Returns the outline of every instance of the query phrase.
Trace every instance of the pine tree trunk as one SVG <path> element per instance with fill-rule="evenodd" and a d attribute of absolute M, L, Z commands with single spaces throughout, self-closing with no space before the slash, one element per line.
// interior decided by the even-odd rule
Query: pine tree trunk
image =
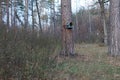
<path fill-rule="evenodd" d="M 109 50 L 110 55 L 115 56 L 116 56 L 120 55 L 120 7 L 119 9 L 120 5 L 120 0 L 110 0 L 110 39 L 109 37 L 110 41 Z"/>
<path fill-rule="evenodd" d="M 61 0 L 62 14 L 62 51 L 63 49 L 62 53 L 67 56 L 72 55 L 74 55 L 74 49 L 73 36 L 73 29 L 69 29 L 65 28 L 68 27 L 66 25 L 71 22 L 72 22 L 72 18 L 70 17 L 72 17 L 71 6 L 71 0 Z"/>

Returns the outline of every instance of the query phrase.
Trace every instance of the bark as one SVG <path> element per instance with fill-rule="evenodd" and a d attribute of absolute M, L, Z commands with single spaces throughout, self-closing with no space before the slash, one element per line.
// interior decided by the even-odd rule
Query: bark
<path fill-rule="evenodd" d="M 53 24 L 54 30 L 54 36 L 56 33 L 56 26 L 55 13 L 55 1 L 53 1 L 53 22 L 54 26 Z"/>
<path fill-rule="evenodd" d="M 42 31 L 41 19 L 41 15 L 40 17 L 41 14 L 39 9 L 38 2 L 37 1 L 39 0 L 36 0 L 36 6 L 38 15 L 39 23 L 39 27 L 42 33 L 43 29 Z"/>
<path fill-rule="evenodd" d="M 2 5 L 0 1 L 0 21 L 2 24 Z"/>
<path fill-rule="evenodd" d="M 109 40 L 110 38 L 109 51 L 110 55 L 115 56 L 116 56 L 120 55 L 120 7 L 119 9 L 120 5 L 120 0 L 110 0 L 110 36 Z"/>
<path fill-rule="evenodd" d="M 34 31 L 34 25 L 35 27 L 34 22 L 34 8 L 33 3 L 34 5 L 34 0 L 32 0 L 31 3 L 32 11 L 31 9 L 32 13 L 32 32 L 31 43 L 31 47 L 30 52 L 31 54 L 34 47 L 34 43 L 33 45 L 35 36 Z"/>
<path fill-rule="evenodd" d="M 8 33 L 9 25 L 9 0 L 6 0 L 6 5 L 7 17 L 7 31 Z"/>
<path fill-rule="evenodd" d="M 107 46 L 108 43 L 108 40 L 107 27 L 106 19 L 105 10 L 104 4 L 105 0 L 98 0 L 99 4 L 100 4 L 101 14 L 101 18 L 103 26 L 104 34 L 104 42 Z"/>
<path fill-rule="evenodd" d="M 17 15 L 16 10 L 16 4 L 15 0 L 11 0 L 11 25 L 14 29 L 14 41 L 16 41 L 17 35 L 17 30 L 16 21 L 15 12 Z M 14 17 L 13 15 L 14 12 Z M 14 8 L 13 9 L 13 7 L 14 7 Z M 15 47 L 15 46 L 14 45 L 14 47 Z"/>
<path fill-rule="evenodd" d="M 13 12 L 13 4 L 12 0 L 11 1 L 11 26 L 13 26 L 13 14 L 12 16 Z"/>
<path fill-rule="evenodd" d="M 61 0 L 62 14 L 62 51 L 63 49 L 62 53 L 67 56 L 72 55 L 74 55 L 74 49 L 73 36 L 73 29 L 66 29 L 67 22 L 68 23 L 72 22 L 72 17 L 71 19 L 72 14 L 71 9 L 71 0 Z"/>
<path fill-rule="evenodd" d="M 17 15 L 16 7 L 16 3 L 15 0 L 12 1 L 14 1 L 14 17 L 13 22 L 13 26 L 16 26 L 16 16 L 15 15 Z"/>
<path fill-rule="evenodd" d="M 28 26 L 28 0 L 25 0 L 25 30 Z"/>
<path fill-rule="evenodd" d="M 91 20 L 91 16 L 89 7 L 88 6 L 88 10 L 89 20 L 89 30 L 91 36 L 92 30 Z"/>
<path fill-rule="evenodd" d="M 33 0 L 31 1 L 32 7 L 32 30 L 34 33 L 34 15 L 33 4 Z"/>
<path fill-rule="evenodd" d="M 22 21 L 19 17 L 16 10 L 15 9 L 14 16 L 14 26 L 16 23 L 16 17 L 17 19 L 21 24 L 23 27 L 24 25 Z"/>
<path fill-rule="evenodd" d="M 75 18 L 76 22 L 76 27 L 74 28 L 75 32 L 73 33 L 74 35 L 72 36 L 76 36 L 73 38 L 76 40 L 79 34 L 79 30 L 78 23 L 78 6 L 77 8 L 78 3 L 77 0 L 76 1 L 76 18 L 75 16 L 76 20 Z"/>
<path fill-rule="evenodd" d="M 52 6 L 50 6 L 50 15 L 51 13 L 50 20 L 50 27 L 53 29 L 50 29 L 50 33 L 53 33 L 54 29 L 53 25 L 52 16 L 53 12 L 52 14 Z"/>
<path fill-rule="evenodd" d="M 52 2 L 51 0 L 50 7 L 50 15 L 51 13 L 50 20 L 50 26 L 52 27 L 51 32 L 54 36 L 56 33 L 56 26 L 55 13 L 55 0 L 53 0 Z"/>

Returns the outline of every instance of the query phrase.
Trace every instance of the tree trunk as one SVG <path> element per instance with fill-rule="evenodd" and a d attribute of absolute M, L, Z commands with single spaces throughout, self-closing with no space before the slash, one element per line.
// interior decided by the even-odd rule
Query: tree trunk
<path fill-rule="evenodd" d="M 109 51 L 110 55 L 115 56 L 120 55 L 120 7 L 119 9 L 120 5 L 120 0 L 110 0 L 110 36 L 109 40 L 110 38 Z"/>
<path fill-rule="evenodd" d="M 6 4 L 7 16 L 7 29 L 6 29 L 8 33 L 9 27 L 9 0 L 6 0 Z"/>
<path fill-rule="evenodd" d="M 79 27 L 78 22 L 78 0 L 76 0 L 76 18 L 75 16 L 76 23 L 76 27 L 73 29 L 75 30 L 73 34 L 75 34 L 72 36 L 76 36 L 74 38 L 76 42 L 76 39 L 79 39 L 77 38 L 79 35 L 79 29 L 78 25 Z"/>
<path fill-rule="evenodd" d="M 73 29 L 68 29 L 66 28 L 68 23 L 72 23 L 72 17 L 71 19 L 72 14 L 71 9 L 71 0 L 61 0 L 62 14 L 62 51 L 63 49 L 62 54 L 66 55 L 64 56 L 74 55 L 74 49 L 73 36 Z"/>
<path fill-rule="evenodd" d="M 31 1 L 32 11 L 32 30 L 34 34 L 34 12 L 33 5 L 34 1 L 33 0 Z"/>
<path fill-rule="evenodd" d="M 12 12 L 11 17 L 11 26 L 14 27 L 14 41 L 16 41 L 17 35 L 17 29 L 16 22 L 17 24 L 16 19 L 15 12 L 17 15 L 16 6 L 16 0 L 11 0 L 11 5 L 12 3 L 11 7 L 11 14 Z M 13 15 L 14 12 L 14 17 L 12 17 Z M 13 7 L 14 5 L 14 9 L 12 9 Z M 12 2 L 12 1 L 13 1 L 14 2 Z"/>
<path fill-rule="evenodd" d="M 16 2 L 17 1 L 13 0 L 14 2 L 13 1 L 14 5 L 14 15 L 13 22 L 13 26 L 16 26 L 16 15 L 15 17 L 16 11 Z"/>
<path fill-rule="evenodd" d="M 41 20 L 41 15 L 40 17 L 41 14 L 39 10 L 38 2 L 37 1 L 39 0 L 36 0 L 36 6 L 38 15 L 39 23 L 39 27 L 42 33 L 42 29 Z"/>
<path fill-rule="evenodd" d="M 28 26 L 28 0 L 25 0 L 25 30 Z"/>
<path fill-rule="evenodd" d="M 55 0 L 53 2 L 53 17 L 52 15 L 53 19 L 53 25 L 54 31 L 53 29 L 54 32 L 54 36 L 56 33 L 56 26 L 55 13 Z"/>
<path fill-rule="evenodd" d="M 0 2 L 0 23 L 2 23 L 2 4 L 1 3 L 3 2 Z"/>
<path fill-rule="evenodd" d="M 99 4 L 100 4 L 101 14 L 101 18 L 103 26 L 104 34 L 104 42 L 107 46 L 108 43 L 108 40 L 107 27 L 106 21 L 105 10 L 104 4 L 105 0 L 98 0 Z"/>
<path fill-rule="evenodd" d="M 11 28 L 13 25 L 13 0 L 11 0 Z"/>
<path fill-rule="evenodd" d="M 92 32 L 92 28 L 91 19 L 91 15 L 89 7 L 88 6 L 88 10 L 89 22 L 89 30 L 90 36 Z"/>

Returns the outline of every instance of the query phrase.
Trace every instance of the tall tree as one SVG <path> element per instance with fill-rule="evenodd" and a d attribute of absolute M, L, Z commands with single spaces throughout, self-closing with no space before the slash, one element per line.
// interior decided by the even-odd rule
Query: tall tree
<path fill-rule="evenodd" d="M 32 10 L 31 8 L 32 14 L 32 29 L 34 33 L 34 10 L 33 3 L 34 5 L 34 0 L 31 0 L 31 6 Z"/>
<path fill-rule="evenodd" d="M 72 26 L 73 22 L 72 24 L 72 20 L 71 16 L 72 18 L 71 4 L 71 0 L 61 0 L 62 14 L 62 51 L 63 49 L 62 53 L 67 56 L 75 54 L 74 53 L 74 49 L 73 36 L 73 29 L 66 28 Z"/>
<path fill-rule="evenodd" d="M 9 1 L 11 2 L 11 27 L 13 24 L 13 0 Z"/>
<path fill-rule="evenodd" d="M 104 3 L 107 1 L 105 0 L 98 0 L 100 6 L 101 12 L 101 18 L 103 26 L 104 34 L 104 42 L 107 46 L 108 40 L 107 27 L 106 19 L 105 8 Z"/>
<path fill-rule="evenodd" d="M 75 32 L 76 38 L 78 35 L 78 0 L 76 0 L 76 14 L 75 21 L 76 19 L 76 24 L 75 27 L 76 25 Z"/>
<path fill-rule="evenodd" d="M 50 25 L 52 28 L 53 35 L 54 34 L 56 34 L 56 22 L 55 18 L 56 14 L 55 7 L 55 0 L 48 0 L 48 2 L 50 10 L 50 15 L 51 13 L 50 18 Z"/>
<path fill-rule="evenodd" d="M 39 9 L 38 0 L 36 0 L 36 6 L 38 15 L 39 25 L 40 30 L 42 33 L 42 29 L 41 20 L 41 13 Z"/>
<path fill-rule="evenodd" d="M 13 25 L 14 27 L 16 24 L 16 18 L 15 14 L 17 14 L 16 11 L 17 13 L 16 8 L 16 4 L 15 0 L 13 0 L 14 2 L 14 14 Z"/>
<path fill-rule="evenodd" d="M 25 30 L 28 26 L 28 0 L 25 0 Z"/>
<path fill-rule="evenodd" d="M 8 32 L 9 24 L 9 0 L 6 0 L 6 6 L 7 18 L 7 30 Z"/>
<path fill-rule="evenodd" d="M 55 35 L 56 33 L 55 28 L 56 30 L 56 26 L 55 13 L 55 0 L 52 0 L 53 9 L 52 7 L 53 11 L 52 15 L 53 14 L 52 16 L 53 22 L 53 31 Z"/>
<path fill-rule="evenodd" d="M 110 41 L 109 50 L 110 55 L 115 56 L 120 55 L 120 0 L 110 0 L 110 39 L 109 37 Z"/>
<path fill-rule="evenodd" d="M 2 1 L 0 1 L 0 22 L 2 22 Z"/>
<path fill-rule="evenodd" d="M 12 0 L 13 2 L 12 3 L 13 3 L 13 10 L 12 11 L 13 11 L 13 14 L 14 16 L 13 16 L 13 26 L 15 26 L 17 24 L 17 19 L 22 26 L 24 26 L 23 20 L 21 18 L 23 16 L 23 14 L 20 16 L 21 13 L 19 13 L 24 11 L 24 1 L 23 0 Z M 25 14 L 24 14 L 25 15 Z"/>

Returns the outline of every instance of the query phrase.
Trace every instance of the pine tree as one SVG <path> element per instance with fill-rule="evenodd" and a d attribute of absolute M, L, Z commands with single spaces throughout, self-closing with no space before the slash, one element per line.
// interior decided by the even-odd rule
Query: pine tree
<path fill-rule="evenodd" d="M 74 48 L 73 35 L 73 31 L 72 24 L 73 26 L 72 20 L 71 16 L 72 18 L 71 4 L 71 0 L 61 0 L 62 14 L 62 54 L 66 55 L 64 56 L 74 55 Z"/>

